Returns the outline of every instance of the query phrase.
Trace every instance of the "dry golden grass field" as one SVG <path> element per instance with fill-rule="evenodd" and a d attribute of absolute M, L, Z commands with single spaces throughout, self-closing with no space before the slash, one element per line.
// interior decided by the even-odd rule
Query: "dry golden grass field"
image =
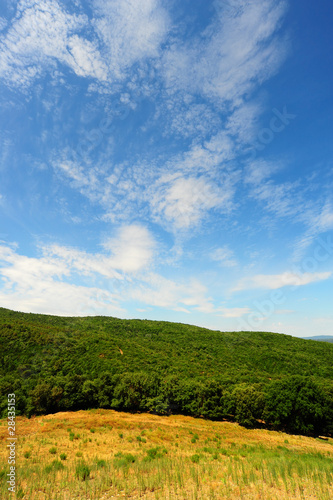
<path fill-rule="evenodd" d="M 17 416 L 17 440 L 16 453 L 17 485 L 16 498 L 28 500 L 46 499 L 57 500 L 87 499 L 91 500 L 124 499 L 185 499 L 260 499 L 264 500 L 303 499 L 333 499 L 333 439 L 323 440 L 263 430 L 247 430 L 234 423 L 210 421 L 181 416 L 160 417 L 155 415 L 119 413 L 108 409 L 61 413 L 28 419 Z M 6 479 L 8 454 L 7 447 L 7 420 L 0 420 L 1 454 L 1 499 L 15 498 L 7 489 Z"/>

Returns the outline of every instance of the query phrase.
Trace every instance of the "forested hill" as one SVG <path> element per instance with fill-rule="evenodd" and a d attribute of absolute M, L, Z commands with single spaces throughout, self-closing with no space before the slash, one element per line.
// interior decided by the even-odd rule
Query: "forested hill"
<path fill-rule="evenodd" d="M 294 432 L 318 434 L 332 433 L 333 409 L 333 344 L 305 340 L 275 333 L 255 332 L 219 332 L 184 324 L 146 320 L 122 320 L 110 317 L 63 317 L 20 313 L 0 308 L 0 386 L 2 395 L 1 410 L 5 417 L 7 393 L 16 392 L 17 410 L 28 415 L 98 407 L 132 411 L 150 411 L 161 414 L 179 413 L 216 419 L 228 418 L 249 426 L 262 425 Z"/>

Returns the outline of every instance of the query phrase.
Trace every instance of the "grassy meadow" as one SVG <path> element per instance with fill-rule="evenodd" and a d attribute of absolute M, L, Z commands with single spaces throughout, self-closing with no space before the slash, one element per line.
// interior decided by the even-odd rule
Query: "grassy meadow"
<path fill-rule="evenodd" d="M 17 489 L 16 498 L 27 500 L 47 499 L 54 500 L 68 500 L 77 499 L 102 500 L 122 498 L 135 499 L 182 499 L 186 500 L 205 499 L 260 499 L 264 500 L 303 499 L 333 499 L 333 439 L 323 440 L 261 429 L 246 429 L 235 423 L 204 420 L 181 415 L 161 416 L 141 413 L 135 414 L 93 409 L 88 411 L 66 412 L 30 418 L 16 417 L 17 433 Z M 8 451 L 6 447 L 7 423 L 3 418 L 0 427 L 1 450 L 0 487 L 0 498 L 14 498 L 7 490 L 6 480 Z"/>

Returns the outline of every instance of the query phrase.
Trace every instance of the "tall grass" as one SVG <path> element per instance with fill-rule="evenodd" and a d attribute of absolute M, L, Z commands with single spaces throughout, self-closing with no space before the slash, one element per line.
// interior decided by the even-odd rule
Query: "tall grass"
<path fill-rule="evenodd" d="M 274 500 L 315 498 L 322 500 L 333 498 L 333 439 L 323 443 L 314 439 L 261 430 L 247 430 L 235 424 L 224 422 L 213 422 L 181 416 L 161 417 L 146 414 L 130 415 L 107 410 L 63 413 L 30 419 L 17 418 L 17 490 L 21 493 L 16 497 L 25 500 L 70 500 L 77 499 L 96 500 L 113 498 L 180 499 L 251 499 Z M 1 420 L 0 435 L 3 444 L 1 448 L 0 495 L 2 499 L 10 498 L 6 483 L 6 422 Z"/>

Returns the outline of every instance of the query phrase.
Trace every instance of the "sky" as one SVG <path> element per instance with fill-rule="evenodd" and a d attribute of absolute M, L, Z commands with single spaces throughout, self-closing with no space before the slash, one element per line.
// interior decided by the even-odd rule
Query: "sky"
<path fill-rule="evenodd" d="M 333 4 L 328 0 L 207 0 L 17 0 L 2 0 L 0 6 L 0 306 L 19 311 L 70 316 L 101 315 L 181 322 L 223 331 L 270 331 L 302 337 L 333 334 L 333 143 L 332 139 L 333 71 Z"/>

